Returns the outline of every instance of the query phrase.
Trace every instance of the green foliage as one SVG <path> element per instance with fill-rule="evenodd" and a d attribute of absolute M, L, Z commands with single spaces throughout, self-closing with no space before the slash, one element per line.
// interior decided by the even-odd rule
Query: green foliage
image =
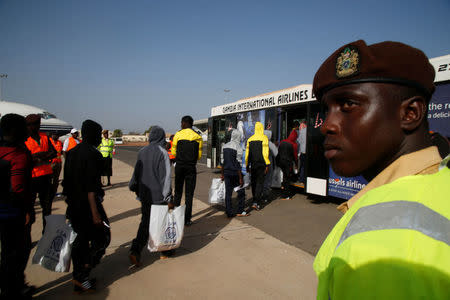
<path fill-rule="evenodd" d="M 146 134 L 150 133 L 150 132 L 152 128 L 152 126 L 150 126 L 149 129 L 148 129 L 143 133 Z"/>
<path fill-rule="evenodd" d="M 113 137 L 122 137 L 123 134 L 121 129 L 115 129 L 113 132 L 112 138 Z"/>

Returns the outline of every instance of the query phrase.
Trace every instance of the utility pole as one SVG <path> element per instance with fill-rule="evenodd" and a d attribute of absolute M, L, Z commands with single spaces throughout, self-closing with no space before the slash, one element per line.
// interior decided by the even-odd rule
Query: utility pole
<path fill-rule="evenodd" d="M 6 78 L 7 78 L 8 75 L 6 74 L 0 74 L 0 101 L 3 101 L 2 94 L 2 82 L 3 80 L 1 79 Z"/>

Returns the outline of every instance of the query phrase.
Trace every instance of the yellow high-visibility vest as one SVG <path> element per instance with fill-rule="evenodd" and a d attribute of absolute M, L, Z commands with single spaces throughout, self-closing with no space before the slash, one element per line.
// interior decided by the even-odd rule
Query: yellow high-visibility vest
<path fill-rule="evenodd" d="M 104 158 L 108 157 L 112 158 L 112 155 L 114 147 L 114 141 L 111 139 L 106 139 L 102 138 L 102 142 L 101 143 L 98 147 L 98 149 L 101 153 Z"/>
<path fill-rule="evenodd" d="M 444 167 L 441 171 L 430 175 L 417 175 L 404 177 L 370 191 L 357 201 L 335 226 L 321 247 L 314 262 L 314 267 L 319 279 L 317 300 L 356 299 L 450 299 L 450 168 Z"/>

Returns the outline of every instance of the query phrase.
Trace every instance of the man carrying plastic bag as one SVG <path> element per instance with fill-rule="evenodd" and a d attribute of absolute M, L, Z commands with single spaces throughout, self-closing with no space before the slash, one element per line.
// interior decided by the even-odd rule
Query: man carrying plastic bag
<path fill-rule="evenodd" d="M 49 270 L 57 272 L 68 272 L 70 268 L 70 264 L 72 245 L 76 237 L 76 234 L 70 225 L 66 223 L 66 219 L 65 215 L 50 215 L 45 217 L 47 224 L 44 234 L 38 243 L 36 252 L 32 261 L 33 264 L 39 264 Z"/>
<path fill-rule="evenodd" d="M 130 263 L 136 267 L 140 266 L 140 260 L 142 249 L 147 245 L 149 238 L 150 217 L 152 209 L 163 205 L 166 211 L 174 207 L 172 202 L 171 183 L 171 166 L 169 156 L 165 147 L 165 132 L 160 126 L 152 126 L 149 136 L 149 144 L 139 151 L 137 160 L 133 174 L 129 184 L 130 190 L 136 193 L 137 197 L 141 202 L 141 220 L 136 237 L 133 241 L 129 254 Z M 161 252 L 161 259 L 166 258 L 174 253 L 170 252 Z"/>
<path fill-rule="evenodd" d="M 102 156 L 96 148 L 101 143 L 101 133 L 102 129 L 101 125 L 91 120 L 85 120 L 82 125 L 82 129 L 83 141 L 67 153 L 64 170 L 63 194 L 67 196 L 66 201 L 68 205 L 66 214 L 71 224 L 73 229 L 77 234 L 73 245 L 71 254 L 73 263 L 73 281 L 75 293 L 92 292 L 96 290 L 96 280 L 90 277 L 91 270 L 98 264 L 105 253 L 106 249 L 110 242 L 111 235 L 107 216 L 102 204 L 104 193 L 101 182 L 101 174 L 103 167 L 103 161 Z"/>

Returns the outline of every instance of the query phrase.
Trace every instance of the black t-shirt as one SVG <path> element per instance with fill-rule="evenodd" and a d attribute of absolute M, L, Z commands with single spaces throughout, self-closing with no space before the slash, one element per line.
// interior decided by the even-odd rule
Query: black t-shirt
<path fill-rule="evenodd" d="M 93 146 L 86 143 L 82 143 L 67 153 L 64 170 L 64 179 L 63 184 L 68 206 L 67 215 L 70 219 L 74 218 L 79 219 L 83 219 L 87 218 L 92 219 L 88 198 L 88 192 L 96 192 L 96 198 L 103 197 L 104 193 L 101 184 L 101 177 L 103 165 L 103 158 L 100 152 Z"/>

